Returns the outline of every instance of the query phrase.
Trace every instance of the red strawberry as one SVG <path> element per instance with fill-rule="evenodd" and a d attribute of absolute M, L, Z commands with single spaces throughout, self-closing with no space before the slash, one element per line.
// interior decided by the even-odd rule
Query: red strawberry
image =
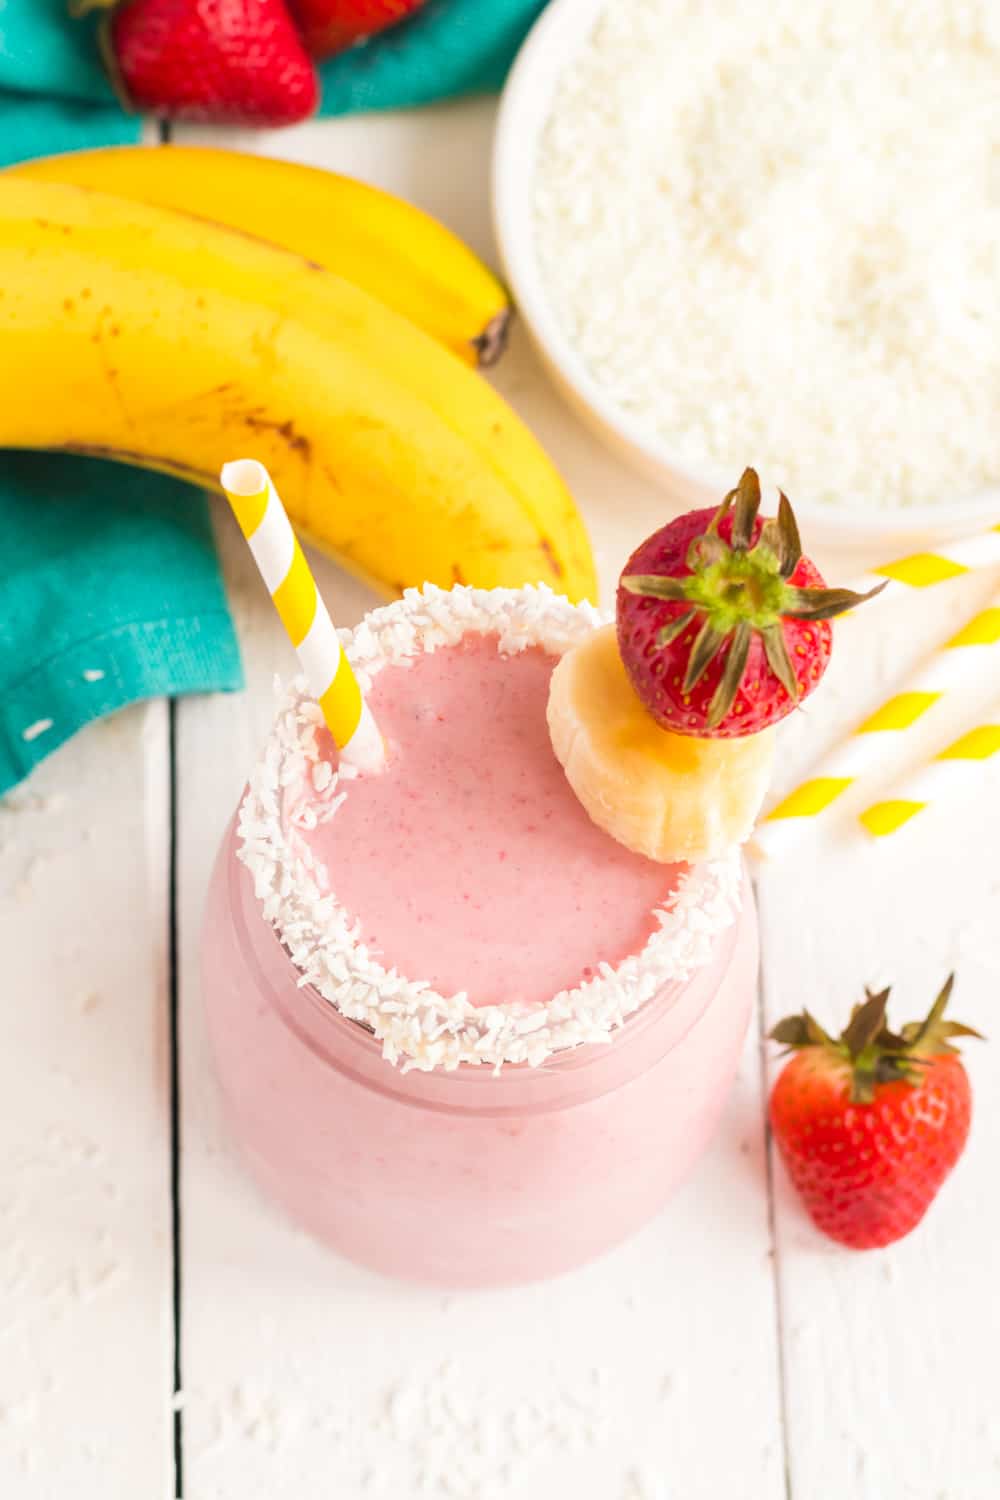
<path fill-rule="evenodd" d="M 833 642 L 829 619 L 873 596 L 826 588 L 817 567 L 802 552 L 796 521 L 787 497 L 781 495 L 777 519 L 764 521 L 758 516 L 761 494 L 757 474 L 749 468 L 719 509 L 687 512 L 647 539 L 630 558 L 620 580 L 617 598 L 618 649 L 637 694 L 656 722 L 677 733 L 709 737 L 736 737 L 755 733 L 785 717 L 818 683 L 828 663 Z"/>
<path fill-rule="evenodd" d="M 114 4 L 103 39 L 117 87 L 130 108 L 171 118 L 257 126 L 278 126 L 301 121 L 316 111 L 319 89 L 314 66 L 304 48 L 283 0 L 119 0 L 88 0 L 92 4 Z"/>
<path fill-rule="evenodd" d="M 361 40 L 391 27 L 422 6 L 425 0 L 288 0 L 297 21 L 305 46 L 314 57 L 323 58 L 345 50 Z"/>
<path fill-rule="evenodd" d="M 919 1222 L 963 1151 L 970 1124 L 971 1094 L 967 1074 L 949 1038 L 981 1034 L 943 1017 L 955 976 L 951 976 L 923 1022 L 907 1024 L 898 1035 L 890 1031 L 885 1018 L 889 990 L 873 995 L 853 1011 L 849 1025 L 838 1039 L 831 1038 L 807 1012 L 783 1020 L 770 1035 L 796 1053 L 777 1078 L 770 1100 L 770 1123 L 784 1163 L 816 1226 L 830 1237 L 857 1250 L 884 1246 L 908 1234 Z"/>

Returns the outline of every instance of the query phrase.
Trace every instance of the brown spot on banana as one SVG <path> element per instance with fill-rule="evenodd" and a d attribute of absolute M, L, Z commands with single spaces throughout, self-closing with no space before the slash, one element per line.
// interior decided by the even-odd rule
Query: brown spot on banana
<path fill-rule="evenodd" d="M 539 544 L 541 550 L 545 556 L 550 569 L 555 577 L 561 580 L 565 575 L 565 570 L 557 556 L 550 540 L 546 537 L 541 537 Z"/>
<path fill-rule="evenodd" d="M 307 462 L 311 461 L 312 453 L 312 442 L 303 434 L 297 432 L 291 419 L 280 422 L 260 416 L 254 413 L 247 413 L 244 417 L 245 424 L 252 432 L 271 432 L 283 439 L 290 451 L 299 455 Z"/>

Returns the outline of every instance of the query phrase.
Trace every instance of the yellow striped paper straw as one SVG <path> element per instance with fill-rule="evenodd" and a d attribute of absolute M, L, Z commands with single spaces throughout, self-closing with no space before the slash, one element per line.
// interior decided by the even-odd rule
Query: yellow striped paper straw
<path fill-rule="evenodd" d="M 851 585 L 858 592 L 866 592 L 887 578 L 907 588 L 922 590 L 978 570 L 1000 564 L 1000 522 L 984 532 L 943 544 L 931 551 L 915 553 L 875 568 Z"/>
<path fill-rule="evenodd" d="M 346 656 L 286 512 L 266 469 L 258 461 L 246 459 L 226 463 L 221 472 L 221 483 L 263 579 L 324 716 L 328 728 L 342 756 L 363 770 L 379 770 L 384 762 L 384 743 Z"/>
<path fill-rule="evenodd" d="M 931 656 L 900 692 L 894 695 L 821 761 L 815 772 L 769 813 L 753 834 L 755 847 L 768 858 L 791 845 L 855 783 L 877 772 L 898 742 L 948 693 L 980 681 L 983 671 L 1000 673 L 1000 606 L 982 610 Z"/>
<path fill-rule="evenodd" d="M 905 779 L 892 798 L 873 803 L 858 816 L 862 824 L 873 837 L 883 838 L 894 833 L 930 804 L 952 797 L 968 784 L 971 763 L 983 763 L 1000 753 L 1000 721 L 979 725 L 966 733 Z"/>

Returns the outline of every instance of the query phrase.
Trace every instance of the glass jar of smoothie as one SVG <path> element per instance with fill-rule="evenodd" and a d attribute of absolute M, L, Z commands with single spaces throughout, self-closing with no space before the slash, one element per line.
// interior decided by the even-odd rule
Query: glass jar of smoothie
<path fill-rule="evenodd" d="M 571 790 L 549 744 L 545 714 L 549 677 L 560 655 L 599 624 L 597 612 L 538 589 L 484 591 L 418 592 L 371 614 L 354 633 L 347 651 L 387 743 L 387 766 L 376 776 L 358 776 L 338 761 L 316 705 L 296 688 L 283 709 L 220 851 L 206 914 L 203 968 L 210 1034 L 228 1115 L 255 1176 L 310 1230 L 353 1259 L 388 1274 L 457 1286 L 511 1283 L 557 1273 L 607 1250 L 653 1216 L 705 1147 L 735 1072 L 753 997 L 757 961 L 755 912 L 738 849 L 702 866 L 665 866 L 626 851 L 591 822 Z"/>

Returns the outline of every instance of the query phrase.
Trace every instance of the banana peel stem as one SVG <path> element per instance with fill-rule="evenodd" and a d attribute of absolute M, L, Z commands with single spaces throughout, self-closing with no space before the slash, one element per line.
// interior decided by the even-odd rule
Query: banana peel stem
<path fill-rule="evenodd" d="M 487 369 L 496 364 L 505 352 L 508 342 L 510 329 L 513 318 L 513 308 L 504 306 L 490 320 L 480 334 L 470 341 L 475 355 L 475 362 L 479 369 Z"/>

